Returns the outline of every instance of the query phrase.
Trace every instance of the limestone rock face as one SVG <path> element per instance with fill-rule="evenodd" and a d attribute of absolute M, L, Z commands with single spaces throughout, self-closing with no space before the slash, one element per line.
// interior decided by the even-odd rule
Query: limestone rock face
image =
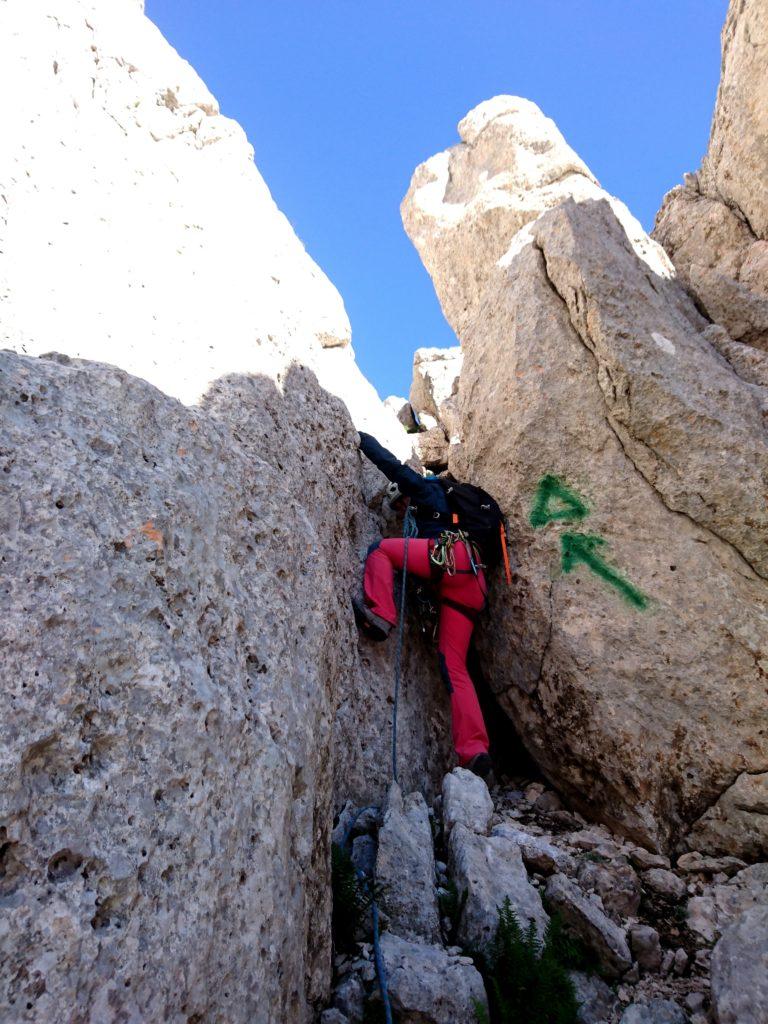
<path fill-rule="evenodd" d="M 722 35 L 722 73 L 707 153 L 700 171 L 667 194 L 657 218 L 653 236 L 665 246 L 681 278 L 709 318 L 725 327 L 733 339 L 768 350 L 768 93 L 768 12 L 762 0 L 732 0 Z"/>
<path fill-rule="evenodd" d="M 448 1024 L 475 1019 L 478 1005 L 487 1013 L 487 998 L 481 975 L 466 957 L 455 957 L 439 946 L 414 943 L 386 932 L 381 939 L 382 954 L 388 981 L 388 987 L 393 1009 L 402 1024 Z"/>
<path fill-rule="evenodd" d="M 715 1018 L 719 1024 L 759 1024 L 768 1018 L 768 903 L 749 908 L 727 928 L 715 947 L 712 956 L 712 989 Z"/>
<path fill-rule="evenodd" d="M 532 921 L 539 937 L 543 938 L 548 919 L 538 892 L 529 882 L 519 846 L 502 835 L 485 836 L 471 831 L 462 824 L 458 823 L 453 826 L 449 841 L 449 859 L 452 876 L 460 893 L 466 892 L 466 901 L 462 911 L 458 932 L 460 942 L 469 948 L 481 949 L 493 939 L 498 925 L 498 912 L 507 897 L 519 922 L 525 930 Z"/>
<path fill-rule="evenodd" d="M 434 470 L 447 466 L 449 455 L 449 445 L 442 427 L 436 426 L 428 430 L 417 433 L 414 437 L 414 446 L 420 460 L 427 469 Z"/>
<path fill-rule="evenodd" d="M 212 381 L 226 374 L 259 370 L 275 378 L 293 358 L 313 367 L 323 388 L 343 397 L 357 425 L 364 426 L 405 459 L 411 452 L 404 435 L 357 368 L 350 346 L 350 325 L 340 296 L 309 255 L 276 205 L 254 163 L 252 148 L 239 124 L 220 115 L 217 102 L 191 67 L 177 55 L 136 3 L 82 0 L 29 4 L 22 0 L 6 0 L 0 10 L 3 57 L 0 84 L 15 99 L 9 110 L 0 162 L 0 187 L 5 198 L 0 226 L 0 299 L 3 305 L 0 346 L 35 355 L 53 352 L 115 364 L 185 402 L 198 401 Z"/>
<path fill-rule="evenodd" d="M 466 322 L 474 320 L 476 307 L 483 302 L 489 278 L 495 274 L 500 259 L 505 266 L 513 258 L 512 239 L 521 245 L 529 236 L 517 234 L 541 214 L 567 197 L 609 199 L 631 242 L 657 273 L 669 275 L 672 267 L 661 247 L 649 240 L 626 206 L 604 192 L 586 166 L 566 142 L 552 120 L 545 117 L 535 104 L 519 97 L 498 96 L 475 107 L 459 124 L 461 144 L 426 161 L 416 170 L 401 210 L 405 227 L 433 279 L 446 318 L 457 333 L 466 359 L 463 329 Z"/>
<path fill-rule="evenodd" d="M 549 877 L 546 888 L 546 903 L 561 914 L 566 927 L 575 933 L 598 958 L 602 972 L 608 977 L 618 977 L 631 967 L 632 960 L 625 932 L 606 916 L 599 901 L 595 903 L 587 897 L 576 883 L 560 873 Z"/>
<path fill-rule="evenodd" d="M 435 418 L 442 427 L 448 439 L 456 438 L 460 431 L 460 421 L 456 404 L 456 399 L 461 371 L 462 359 L 460 346 L 446 349 L 430 348 L 420 348 L 414 353 L 413 374 L 410 396 L 410 405 L 420 418 L 424 413 Z"/>
<path fill-rule="evenodd" d="M 460 338 L 464 357 L 459 394 L 463 441 L 451 451 L 450 471 L 492 492 L 508 517 L 514 575 L 511 589 L 495 582 L 488 625 L 478 630 L 487 678 L 549 779 L 575 803 L 656 850 L 684 842 L 685 835 L 742 773 L 757 777 L 768 769 L 768 743 L 755 724 L 764 716 L 765 637 L 768 633 L 767 389 L 740 378 L 702 332 L 708 326 L 671 272 L 668 260 L 621 205 L 605 194 L 552 125 L 531 103 L 499 96 L 472 111 L 459 126 L 463 143 L 417 168 L 403 207 L 403 221 L 433 279 L 443 310 Z M 762 795 L 740 801 L 729 854 L 754 848 L 766 815 Z M 712 829 L 697 834 L 696 848 L 707 852 Z"/>
<path fill-rule="evenodd" d="M 3 592 L 0 647 L 5 708 L 0 743 L 0 784 L 6 867 L 3 885 L 2 1004 L 6 1020 L 32 1002 L 31 1020 L 53 1020 L 63 1012 L 101 1020 L 203 1018 L 233 1021 L 308 1020 L 308 1003 L 325 992 L 329 957 L 326 865 L 332 794 L 329 755 L 338 680 L 350 670 L 352 628 L 320 536 L 275 469 L 236 438 L 222 415 L 185 407 L 146 383 L 110 367 L 5 354 L 1 362 Z M 351 448 L 354 428 L 340 415 L 323 442 Z"/>
<path fill-rule="evenodd" d="M 404 797 L 398 785 L 393 782 L 389 792 L 387 808 L 378 838 L 378 852 L 376 860 L 376 879 L 384 888 L 382 907 L 389 920 L 389 930 L 394 934 L 410 940 L 440 943 L 440 926 L 435 884 L 435 864 L 430 823 L 426 803 L 421 793 L 411 793 Z"/>
<path fill-rule="evenodd" d="M 493 813 L 493 803 L 485 781 L 466 769 L 458 767 L 444 777 L 442 788 L 443 810 L 443 822 L 447 834 L 455 824 L 461 824 L 469 830 L 482 834 L 488 834 Z"/>
<path fill-rule="evenodd" d="M 389 775 L 393 645 L 378 648 L 358 638 L 349 605 L 368 545 L 380 536 L 380 475 L 362 463 L 350 414 L 404 459 L 411 453 L 406 434 L 355 366 L 343 304 L 270 198 L 240 127 L 221 116 L 207 89 L 144 17 L 136 0 L 69 0 L 45 5 L 9 0 L 0 5 L 3 87 L 12 96 L 0 156 L 0 301 L 3 309 L 0 387 L 0 674 L 5 705 L 0 721 L 0 903 L 0 1018 L 52 1019 L 306 1022 L 324 1000 L 330 978 L 329 835 L 334 809 L 348 796 L 359 805 L 381 800 Z M 448 700 L 432 656 L 413 631 L 405 649 L 398 732 L 402 782 L 433 793 L 449 763 Z"/>

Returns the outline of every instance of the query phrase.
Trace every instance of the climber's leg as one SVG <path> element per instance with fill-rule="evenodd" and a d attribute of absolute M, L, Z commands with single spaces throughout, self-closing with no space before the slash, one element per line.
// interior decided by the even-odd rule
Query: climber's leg
<path fill-rule="evenodd" d="M 489 752 L 489 741 L 477 695 L 466 665 L 469 645 L 474 627 L 474 616 L 484 608 L 486 587 L 482 570 L 476 577 L 470 570 L 471 564 L 465 545 L 457 544 L 454 549 L 455 564 L 458 572 L 454 575 L 443 574 L 438 592 L 442 598 L 439 629 L 439 652 L 441 672 L 451 694 L 452 724 L 454 744 L 460 765 L 465 766 L 477 754 Z M 458 608 L 445 603 L 445 599 L 465 609 L 466 613 Z"/>
<path fill-rule="evenodd" d="M 450 691 L 453 741 L 460 765 L 465 766 L 475 755 L 489 752 L 489 741 L 477 695 L 466 665 L 467 654 L 474 624 L 464 613 L 443 603 L 441 607 L 439 630 L 439 654 L 441 674 Z"/>
<path fill-rule="evenodd" d="M 393 593 L 394 571 L 403 569 L 406 540 L 397 538 L 384 540 L 371 547 L 365 564 L 364 591 L 366 604 L 376 616 L 393 625 L 397 623 L 398 616 Z M 430 540 L 413 538 L 408 540 L 408 554 L 407 573 L 428 579 L 431 575 L 431 564 L 429 558 Z"/>

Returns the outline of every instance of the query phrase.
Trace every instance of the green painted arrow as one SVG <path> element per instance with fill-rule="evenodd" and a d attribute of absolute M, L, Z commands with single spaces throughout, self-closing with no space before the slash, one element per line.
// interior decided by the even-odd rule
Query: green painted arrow
<path fill-rule="evenodd" d="M 561 534 L 562 568 L 565 573 L 570 573 L 578 564 L 583 563 L 594 573 L 618 590 L 625 599 L 636 608 L 645 609 L 649 603 L 649 599 L 629 582 L 615 569 L 602 559 L 597 550 L 606 546 L 606 542 L 601 536 L 569 533 Z"/>
<path fill-rule="evenodd" d="M 544 476 L 538 486 L 529 520 L 532 527 L 537 528 L 541 527 L 552 521 L 571 522 L 581 521 L 588 515 L 589 511 L 584 501 L 575 493 L 558 477 L 551 475 Z M 559 502 L 560 507 L 552 507 L 554 502 Z"/>

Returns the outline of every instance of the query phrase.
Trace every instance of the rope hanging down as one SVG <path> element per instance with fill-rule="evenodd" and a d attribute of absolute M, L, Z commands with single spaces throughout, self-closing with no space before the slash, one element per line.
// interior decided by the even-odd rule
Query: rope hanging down
<path fill-rule="evenodd" d="M 400 593 L 399 621 L 395 661 L 395 679 L 392 724 L 392 776 L 394 781 L 398 783 L 397 764 L 397 722 L 399 695 L 401 678 L 401 669 L 405 622 L 405 606 L 409 540 L 418 536 L 418 529 L 410 506 L 406 511 L 404 519 L 403 536 L 405 541 L 401 588 Z"/>
<path fill-rule="evenodd" d="M 400 595 L 399 622 L 395 661 L 395 679 L 392 724 L 392 773 L 393 781 L 398 782 L 397 771 L 397 720 L 405 620 L 405 606 L 409 541 L 417 536 L 418 532 L 414 516 L 409 507 L 406 511 L 404 521 L 403 536 L 405 540 L 401 590 Z M 375 872 L 369 883 L 364 880 L 364 876 L 360 877 L 361 882 L 370 886 L 375 968 L 385 1014 L 386 1024 L 394 1024 L 388 989 L 386 972 L 380 944 L 379 914 L 375 892 Z M 343 845 L 347 845 L 355 823 L 364 810 L 374 808 L 364 808 L 355 814 L 344 835 Z"/>

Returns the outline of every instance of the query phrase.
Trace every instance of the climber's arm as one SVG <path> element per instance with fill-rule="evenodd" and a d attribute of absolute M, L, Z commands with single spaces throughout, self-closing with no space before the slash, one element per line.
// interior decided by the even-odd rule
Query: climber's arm
<path fill-rule="evenodd" d="M 360 431 L 360 448 L 364 455 L 390 480 L 396 483 L 403 494 L 413 499 L 416 504 L 433 505 L 435 501 L 435 496 L 432 492 L 433 484 L 422 477 L 410 467 L 402 463 L 372 436 Z"/>

